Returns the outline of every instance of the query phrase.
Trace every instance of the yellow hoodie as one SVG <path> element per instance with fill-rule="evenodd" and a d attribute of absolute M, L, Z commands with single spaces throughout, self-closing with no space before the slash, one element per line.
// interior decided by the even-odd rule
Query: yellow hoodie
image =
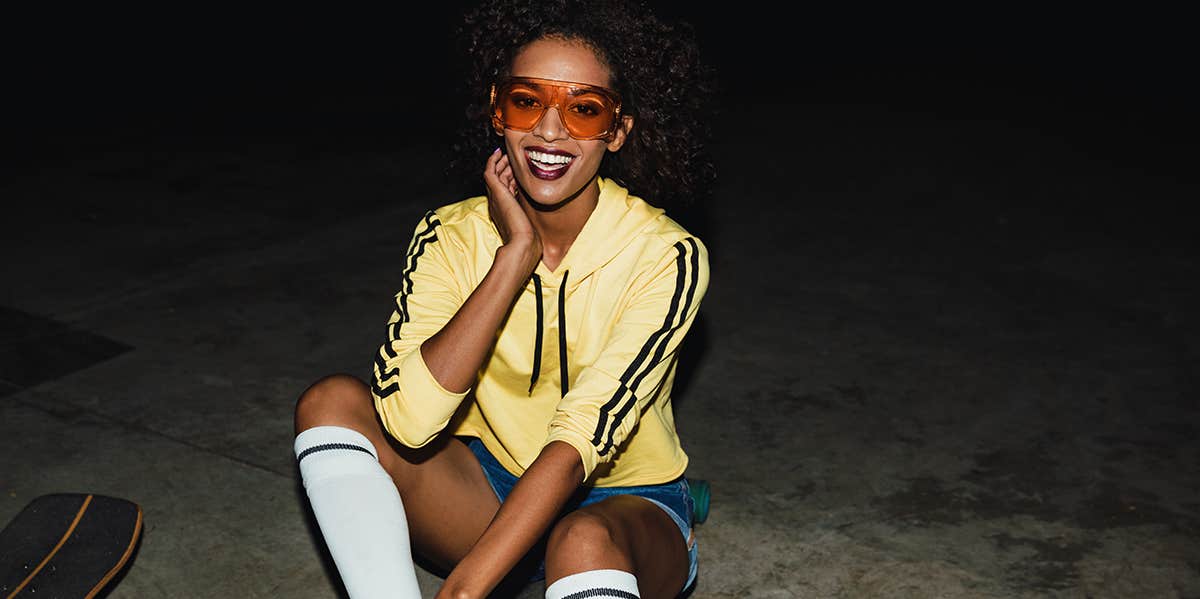
<path fill-rule="evenodd" d="M 580 452 L 586 479 L 597 486 L 631 486 L 667 482 L 683 474 L 688 462 L 675 430 L 671 394 L 678 348 L 694 320 L 709 279 L 706 247 L 673 220 L 610 180 L 600 179 L 599 203 L 555 272 L 540 264 L 517 298 L 474 385 L 466 394 L 447 391 L 431 375 L 418 348 L 445 325 L 488 272 L 501 240 L 489 216 L 486 196 L 475 197 L 434 210 L 419 223 L 408 250 L 395 307 L 388 324 L 388 339 L 375 358 L 373 387 L 376 409 L 389 433 L 409 447 L 422 447 L 443 431 L 477 437 L 506 469 L 519 477 L 550 441 L 564 441 Z"/>

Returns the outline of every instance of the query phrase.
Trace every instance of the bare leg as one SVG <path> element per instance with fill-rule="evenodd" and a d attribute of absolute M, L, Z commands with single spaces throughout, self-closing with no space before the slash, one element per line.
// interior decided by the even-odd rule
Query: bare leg
<path fill-rule="evenodd" d="M 372 443 L 386 472 L 391 476 L 403 501 L 413 543 L 419 553 L 439 566 L 449 570 L 464 556 L 487 527 L 500 505 L 473 453 L 457 439 L 439 440 L 420 450 L 412 450 L 393 443 L 378 420 L 369 388 L 357 378 L 349 375 L 334 375 L 320 380 L 302 394 L 296 406 L 295 423 L 297 433 L 318 426 L 340 426 L 359 432 Z"/>
<path fill-rule="evenodd" d="M 636 576 L 641 597 L 670 599 L 677 596 L 686 581 L 688 560 L 686 544 L 677 525 L 660 507 L 640 497 L 619 495 L 569 513 L 556 524 L 550 536 L 546 556 L 546 579 L 548 585 L 566 576 L 588 571 L 610 569 L 630 572 Z"/>

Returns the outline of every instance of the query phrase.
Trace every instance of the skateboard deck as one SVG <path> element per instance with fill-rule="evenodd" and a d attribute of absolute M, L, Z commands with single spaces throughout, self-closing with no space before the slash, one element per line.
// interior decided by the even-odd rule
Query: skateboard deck
<path fill-rule="evenodd" d="M 142 512 L 140 506 L 125 499 L 89 494 L 51 494 L 34 498 L 0 533 L 0 599 L 73 598 L 91 598 L 101 591 L 126 564 L 133 552 L 142 531 Z"/>

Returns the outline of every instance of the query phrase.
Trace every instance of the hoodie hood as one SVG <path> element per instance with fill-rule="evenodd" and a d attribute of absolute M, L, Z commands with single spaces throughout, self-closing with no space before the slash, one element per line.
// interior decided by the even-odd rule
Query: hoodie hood
<path fill-rule="evenodd" d="M 568 291 L 582 283 L 594 272 L 609 262 L 665 212 L 629 194 L 625 188 L 612 180 L 597 177 L 600 190 L 597 205 L 563 259 L 553 272 L 540 262 L 535 273 L 543 283 L 554 282 L 555 286 L 565 278 Z"/>

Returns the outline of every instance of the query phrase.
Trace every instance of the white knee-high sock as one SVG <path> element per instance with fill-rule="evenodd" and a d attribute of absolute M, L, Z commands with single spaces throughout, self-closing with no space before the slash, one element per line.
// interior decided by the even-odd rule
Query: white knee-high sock
<path fill-rule="evenodd" d="M 566 576 L 556 581 L 546 589 L 545 599 L 640 599 L 636 577 L 631 573 L 618 570 L 594 570 Z"/>
<path fill-rule="evenodd" d="M 412 556 L 407 521 L 399 493 L 390 477 L 379 463 L 374 447 L 366 437 L 354 430 L 332 426 L 320 426 L 303 431 L 296 437 L 294 446 L 302 479 L 319 526 L 348 593 L 354 599 L 393 598 L 420 599 Z"/>

